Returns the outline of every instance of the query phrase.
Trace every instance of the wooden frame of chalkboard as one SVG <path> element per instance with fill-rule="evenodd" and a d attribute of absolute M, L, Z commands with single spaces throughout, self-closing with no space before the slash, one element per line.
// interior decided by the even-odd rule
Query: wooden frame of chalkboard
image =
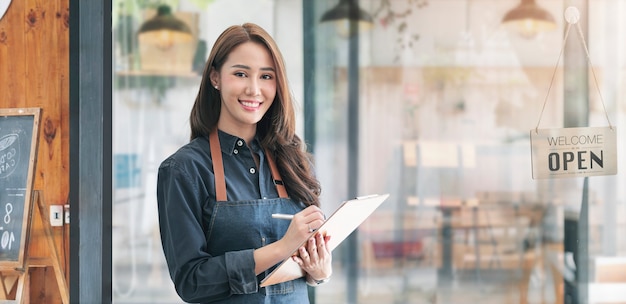
<path fill-rule="evenodd" d="M 32 209 L 34 175 L 37 156 L 39 127 L 39 123 L 41 112 L 41 108 L 10 108 L 8 109 L 0 109 L 0 270 L 14 270 L 23 271 L 25 267 L 25 258 L 27 249 Z"/>

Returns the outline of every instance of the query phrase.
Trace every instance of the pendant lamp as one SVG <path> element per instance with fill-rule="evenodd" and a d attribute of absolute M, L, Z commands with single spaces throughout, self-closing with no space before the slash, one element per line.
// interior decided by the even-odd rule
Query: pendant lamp
<path fill-rule="evenodd" d="M 368 30 L 373 26 L 373 19 L 371 15 L 358 6 L 358 0 L 340 0 L 336 6 L 323 14 L 321 18 L 320 22 L 335 22 L 336 27 L 339 34 L 344 37 L 347 37 L 349 32 L 349 20 L 358 21 L 360 32 Z"/>
<path fill-rule="evenodd" d="M 521 3 L 506 14 L 502 20 L 503 25 L 519 33 L 523 38 L 533 38 L 539 33 L 556 29 L 556 23 L 554 17 L 546 10 L 536 4 L 535 0 L 521 0 Z"/>
<path fill-rule="evenodd" d="M 138 32 L 138 38 L 140 43 L 152 44 L 164 49 L 170 48 L 173 45 L 179 43 L 189 42 L 193 40 L 193 35 L 190 29 L 186 23 L 177 18 L 172 14 L 171 9 L 168 5 L 160 5 L 157 9 L 157 14 L 152 18 L 142 24 Z"/>

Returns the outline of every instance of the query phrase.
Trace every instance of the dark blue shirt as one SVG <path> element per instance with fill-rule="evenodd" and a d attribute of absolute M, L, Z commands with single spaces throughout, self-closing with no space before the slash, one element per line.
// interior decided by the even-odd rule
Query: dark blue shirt
<path fill-rule="evenodd" d="M 255 139 L 249 145 L 242 139 L 220 131 L 219 136 L 223 160 L 228 202 L 216 202 L 214 173 L 208 138 L 196 138 L 162 162 L 158 173 L 157 193 L 161 239 L 170 274 L 178 293 L 183 300 L 191 302 L 205 302 L 228 299 L 233 302 L 232 295 L 262 294 L 270 292 L 258 287 L 258 281 L 268 273 L 256 277 L 253 250 L 279 239 L 287 229 L 289 221 L 272 221 L 271 212 L 285 212 L 296 213 L 304 207 L 286 199 L 278 199 L 278 194 L 272 180 L 271 171 L 259 142 Z M 294 286 L 306 295 L 304 280 L 281 287 L 280 293 L 292 292 Z M 255 162 L 253 153 L 258 154 L 259 166 Z M 243 302 L 253 303 L 251 298 Z"/>

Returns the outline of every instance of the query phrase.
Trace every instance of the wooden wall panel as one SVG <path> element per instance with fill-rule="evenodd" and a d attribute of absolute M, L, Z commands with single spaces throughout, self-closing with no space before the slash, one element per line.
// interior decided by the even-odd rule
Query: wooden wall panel
<path fill-rule="evenodd" d="M 24 76 L 26 73 L 26 61 L 25 54 L 22 49 L 24 45 L 24 14 L 23 14 L 25 3 L 24 1 L 13 1 L 6 14 L 0 21 L 0 102 L 3 107 L 17 107 L 24 96 L 26 84 L 24 82 Z"/>
<path fill-rule="evenodd" d="M 34 189 L 43 191 L 44 203 L 48 205 L 57 204 L 67 204 L 69 188 L 69 0 L 13 0 L 6 14 L 0 21 L 0 107 L 4 108 L 41 107 L 42 111 Z M 29 289 L 29 297 L 31 303 L 61 303 L 54 272 L 51 268 L 32 268 Z M 34 215 L 28 251 L 29 257 L 49 257 L 50 251 L 38 215 Z M 69 227 L 53 227 L 53 233 L 66 278 L 69 274 L 67 257 L 69 253 Z"/>

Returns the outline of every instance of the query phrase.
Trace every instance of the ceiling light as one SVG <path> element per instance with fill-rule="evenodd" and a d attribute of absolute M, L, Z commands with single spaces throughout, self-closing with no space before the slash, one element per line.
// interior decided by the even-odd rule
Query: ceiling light
<path fill-rule="evenodd" d="M 502 20 L 503 25 L 519 33 L 522 37 L 529 38 L 533 38 L 539 33 L 556 29 L 556 23 L 554 17 L 546 10 L 537 5 L 534 0 L 521 0 L 521 3 L 506 14 Z"/>
<path fill-rule="evenodd" d="M 360 32 L 368 30 L 373 26 L 373 19 L 371 15 L 358 6 L 358 0 L 340 0 L 338 4 L 330 10 L 324 13 L 321 19 L 321 22 L 335 22 L 338 31 L 341 36 L 347 37 L 349 32 L 350 21 L 358 21 Z"/>
<path fill-rule="evenodd" d="M 138 36 L 140 43 L 154 44 L 161 48 L 168 48 L 175 44 L 180 43 L 189 42 L 193 40 L 193 35 L 188 25 L 173 15 L 169 6 L 165 5 L 160 5 L 157 10 L 157 14 L 152 18 L 143 23 L 139 29 Z"/>

